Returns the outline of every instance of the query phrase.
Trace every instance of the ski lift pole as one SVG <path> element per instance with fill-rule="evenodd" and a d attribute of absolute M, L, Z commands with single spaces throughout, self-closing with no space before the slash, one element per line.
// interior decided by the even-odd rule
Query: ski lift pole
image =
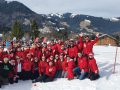
<path fill-rule="evenodd" d="M 117 56 L 118 48 L 119 47 L 116 47 L 116 51 L 114 64 L 113 75 L 115 73 L 115 69 Z"/>

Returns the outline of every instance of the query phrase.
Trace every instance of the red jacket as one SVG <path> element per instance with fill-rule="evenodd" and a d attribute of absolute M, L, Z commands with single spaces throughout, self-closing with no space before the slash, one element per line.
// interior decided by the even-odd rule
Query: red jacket
<path fill-rule="evenodd" d="M 30 60 L 24 60 L 22 64 L 22 70 L 27 71 L 31 71 L 31 68 L 32 64 Z"/>
<path fill-rule="evenodd" d="M 76 46 L 72 46 L 74 47 L 68 48 L 68 55 L 72 58 L 76 57 L 78 52 L 78 48 Z"/>
<path fill-rule="evenodd" d="M 98 36 L 95 40 L 86 42 L 83 43 L 83 53 L 88 55 L 89 53 L 93 53 L 93 46 L 98 40 Z"/>
<path fill-rule="evenodd" d="M 71 79 L 75 78 L 74 77 L 73 69 L 75 68 L 75 64 L 73 60 L 71 61 L 69 61 L 68 64 L 68 73 L 67 78 Z"/>
<path fill-rule="evenodd" d="M 84 72 L 88 72 L 88 63 L 87 58 L 83 57 L 79 58 L 81 57 L 78 57 L 78 65 L 81 70 L 82 70 L 83 68 Z"/>
<path fill-rule="evenodd" d="M 2 52 L 0 54 L 0 61 L 3 61 L 4 56 Z"/>
<path fill-rule="evenodd" d="M 88 64 L 89 68 L 89 72 L 90 71 L 95 73 L 96 71 L 98 74 L 99 70 L 98 67 L 96 63 L 96 60 L 94 58 L 89 60 L 89 66 Z"/>
<path fill-rule="evenodd" d="M 50 46 L 52 50 L 52 54 L 53 56 L 58 52 L 56 44 L 51 46 Z"/>
<path fill-rule="evenodd" d="M 24 52 L 20 51 L 17 51 L 16 54 L 16 56 L 23 58 L 24 56 Z"/>
<path fill-rule="evenodd" d="M 39 73 L 40 74 L 44 73 L 45 75 L 46 69 L 48 65 L 46 61 L 41 61 L 38 63 L 38 67 Z"/>
<path fill-rule="evenodd" d="M 65 59 L 62 63 L 62 67 L 63 71 L 67 71 L 68 65 L 67 61 Z"/>
<path fill-rule="evenodd" d="M 56 62 L 54 62 L 57 70 L 62 70 L 62 63 L 60 59 L 56 60 Z"/>
<path fill-rule="evenodd" d="M 29 52 L 29 49 L 25 49 L 27 50 L 24 50 L 24 59 L 26 57 Z"/>
<path fill-rule="evenodd" d="M 80 51 L 81 53 L 83 49 L 83 45 L 82 38 L 81 36 L 78 44 L 79 45 L 77 45 L 79 53 Z"/>
<path fill-rule="evenodd" d="M 54 78 L 56 71 L 56 67 L 54 66 L 47 66 L 46 71 L 46 75 L 48 75 L 50 77 Z M 51 71 L 50 72 L 50 70 L 51 70 Z"/>

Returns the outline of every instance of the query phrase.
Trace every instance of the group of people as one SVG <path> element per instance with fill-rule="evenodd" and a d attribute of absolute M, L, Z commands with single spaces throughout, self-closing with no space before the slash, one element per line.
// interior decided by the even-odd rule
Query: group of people
<path fill-rule="evenodd" d="M 91 40 L 90 41 L 89 36 L 86 35 L 84 39 L 86 40 L 83 40 L 83 34 L 81 33 L 78 40 L 70 40 L 72 39 L 65 41 L 58 40 L 56 41 L 52 40 L 48 43 L 44 41 L 39 42 L 35 42 L 31 45 L 33 46 L 28 46 L 22 47 L 21 43 L 20 45 L 19 43 L 15 48 L 14 43 L 5 51 L 1 46 L 0 51 L 0 88 L 1 86 L 1 85 L 5 85 L 9 84 L 18 83 L 19 80 L 32 80 L 33 83 L 38 82 L 48 82 L 52 81 L 57 78 L 68 78 L 68 80 L 71 80 L 75 78 L 82 80 L 86 78 L 88 78 L 91 80 L 95 80 L 99 78 L 99 70 L 96 61 L 94 57 L 93 49 L 93 45 L 98 41 L 99 33 L 96 34 L 96 36 L 95 40 Z"/>

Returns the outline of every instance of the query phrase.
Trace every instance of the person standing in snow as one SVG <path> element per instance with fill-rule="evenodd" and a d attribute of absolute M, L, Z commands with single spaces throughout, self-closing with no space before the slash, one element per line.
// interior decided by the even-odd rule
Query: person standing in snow
<path fill-rule="evenodd" d="M 83 55 L 84 53 L 87 57 L 89 54 L 89 53 L 93 53 L 93 45 L 97 42 L 99 38 L 97 37 L 99 37 L 99 33 L 96 33 L 96 39 L 94 40 L 90 40 L 89 36 L 87 36 L 89 35 L 85 36 L 85 42 L 83 42 L 81 38 L 83 37 L 83 33 L 81 33 L 80 36 L 80 42 L 83 43 Z"/>

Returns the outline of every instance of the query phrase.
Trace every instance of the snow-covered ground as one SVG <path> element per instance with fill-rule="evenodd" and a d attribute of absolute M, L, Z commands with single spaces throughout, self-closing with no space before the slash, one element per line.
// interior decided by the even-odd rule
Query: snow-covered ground
<path fill-rule="evenodd" d="M 94 49 L 95 57 L 97 61 L 97 63 L 99 67 L 101 77 L 100 79 L 95 81 L 91 81 L 88 79 L 82 80 L 82 81 L 75 79 L 71 81 L 69 81 L 66 79 L 59 79 L 53 82 L 45 83 L 36 83 L 36 86 L 35 86 L 30 82 L 32 81 L 20 81 L 20 82 L 16 84 L 10 85 L 5 86 L 1 89 L 0 90 L 120 90 L 120 48 L 119 46 L 118 52 L 116 66 L 116 73 L 114 74 L 112 74 L 114 61 L 115 57 L 116 47 L 108 46 L 94 46 Z"/>

